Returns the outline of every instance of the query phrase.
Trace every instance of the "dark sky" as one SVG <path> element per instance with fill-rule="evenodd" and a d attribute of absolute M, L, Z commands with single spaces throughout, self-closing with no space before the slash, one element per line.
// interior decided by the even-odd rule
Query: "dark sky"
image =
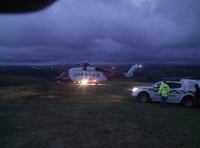
<path fill-rule="evenodd" d="M 86 60 L 92 63 L 196 63 L 200 63 L 200 0 L 59 0 L 46 9 L 35 13 L 17 14 L 0 14 L 0 65 L 25 64 L 56 64 L 79 63 Z"/>

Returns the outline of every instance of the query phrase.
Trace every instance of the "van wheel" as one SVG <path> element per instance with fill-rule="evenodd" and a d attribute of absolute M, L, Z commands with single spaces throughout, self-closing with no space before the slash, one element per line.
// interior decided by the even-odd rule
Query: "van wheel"
<path fill-rule="evenodd" d="M 194 102 L 193 103 L 193 98 L 189 97 L 185 97 L 182 102 L 184 106 L 189 108 L 192 107 Z"/>
<path fill-rule="evenodd" d="M 145 103 L 149 101 L 149 97 L 148 93 L 144 92 L 143 92 L 139 94 L 137 98 L 139 102 Z"/>

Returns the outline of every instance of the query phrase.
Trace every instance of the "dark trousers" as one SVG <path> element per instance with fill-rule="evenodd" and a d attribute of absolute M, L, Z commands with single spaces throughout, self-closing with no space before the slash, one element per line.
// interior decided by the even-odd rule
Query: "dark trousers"
<path fill-rule="evenodd" d="M 167 97 L 161 96 L 160 106 L 163 107 L 167 107 Z"/>
<path fill-rule="evenodd" d="M 200 97 L 196 98 L 198 97 L 195 97 L 195 102 L 197 107 L 200 107 L 200 98 L 199 100 Z"/>

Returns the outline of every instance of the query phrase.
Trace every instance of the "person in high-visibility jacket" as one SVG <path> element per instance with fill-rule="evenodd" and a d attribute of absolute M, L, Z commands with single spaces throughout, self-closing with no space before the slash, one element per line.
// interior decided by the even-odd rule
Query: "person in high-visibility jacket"
<path fill-rule="evenodd" d="M 198 84 L 196 84 L 194 85 L 195 89 L 195 102 L 197 107 L 200 107 L 200 88 Z"/>
<path fill-rule="evenodd" d="M 162 81 L 159 89 L 159 93 L 161 97 L 161 99 L 160 103 L 161 107 L 167 107 L 167 101 L 170 89 L 167 83 L 163 81 L 163 83 Z"/>

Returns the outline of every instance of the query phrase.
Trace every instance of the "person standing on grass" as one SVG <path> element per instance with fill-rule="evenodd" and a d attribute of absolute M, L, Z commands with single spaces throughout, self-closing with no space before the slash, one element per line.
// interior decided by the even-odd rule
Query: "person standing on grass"
<path fill-rule="evenodd" d="M 197 107 L 199 107 L 200 103 L 200 89 L 198 84 L 196 84 L 194 85 L 195 89 L 195 102 Z"/>
<path fill-rule="evenodd" d="M 165 81 L 162 81 L 159 89 L 159 93 L 161 97 L 161 99 L 160 103 L 161 107 L 167 107 L 167 101 L 170 89 L 168 85 Z"/>

